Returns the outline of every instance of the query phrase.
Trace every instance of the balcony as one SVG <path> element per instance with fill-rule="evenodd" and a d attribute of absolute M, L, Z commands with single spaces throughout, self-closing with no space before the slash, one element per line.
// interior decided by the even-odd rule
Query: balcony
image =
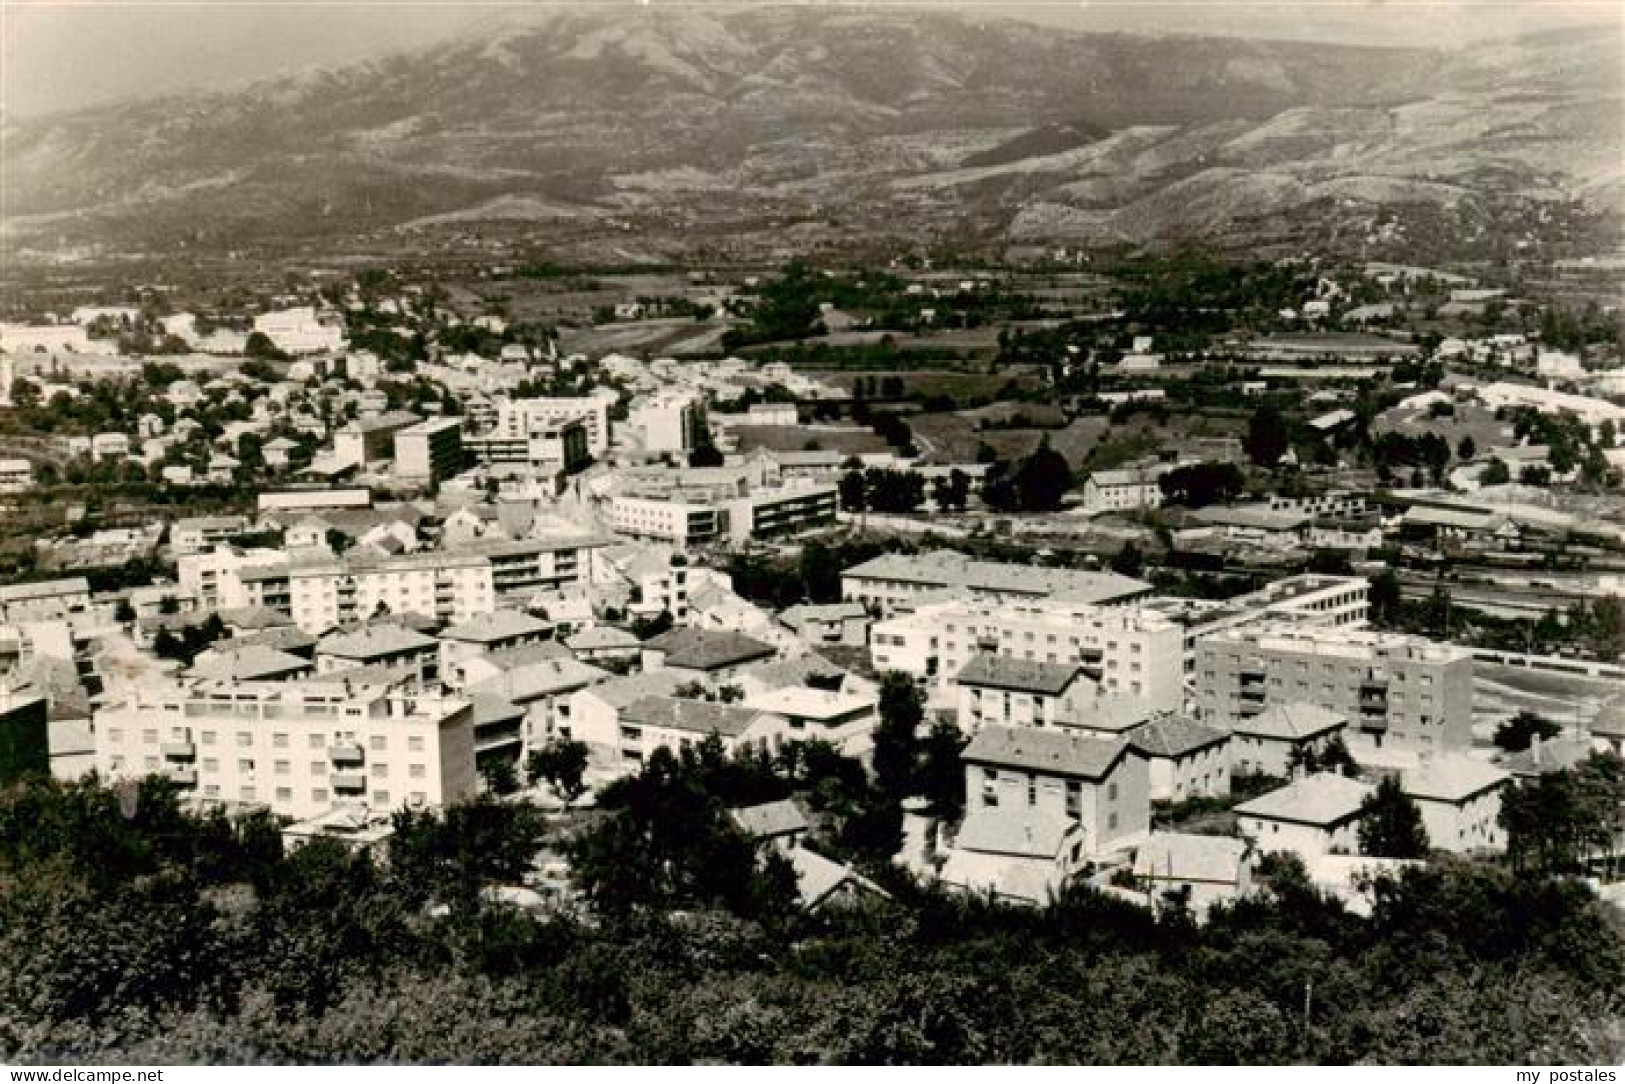
<path fill-rule="evenodd" d="M 196 745 L 190 741 L 172 741 L 163 743 L 159 746 L 163 755 L 166 759 L 187 761 L 196 759 Z"/>
<path fill-rule="evenodd" d="M 364 750 L 357 744 L 348 743 L 344 744 L 335 744 L 330 747 L 330 759 L 335 764 L 342 764 L 361 765 L 364 760 Z"/>
<path fill-rule="evenodd" d="M 194 767 L 186 766 L 170 766 L 167 771 L 168 777 L 178 785 L 188 787 L 197 786 L 197 771 Z"/>
<path fill-rule="evenodd" d="M 336 792 L 361 792 L 365 790 L 366 780 L 363 773 L 357 772 L 340 772 L 332 774 L 330 778 L 332 789 Z"/>

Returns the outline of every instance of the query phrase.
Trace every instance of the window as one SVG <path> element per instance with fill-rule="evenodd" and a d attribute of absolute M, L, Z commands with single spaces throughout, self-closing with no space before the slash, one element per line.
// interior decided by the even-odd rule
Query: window
<path fill-rule="evenodd" d="M 219 763 L 217 758 L 203 758 L 202 765 L 203 769 L 208 772 L 215 772 L 219 770 Z"/>
<path fill-rule="evenodd" d="M 254 761 L 251 759 L 238 759 L 237 766 L 239 772 L 250 772 L 254 770 Z"/>
<path fill-rule="evenodd" d="M 371 750 L 378 752 L 387 750 L 387 735 L 374 735 L 370 737 L 369 744 Z"/>
<path fill-rule="evenodd" d="M 1037 785 L 1036 776 L 1029 774 L 1027 781 L 1027 800 L 1030 807 L 1036 806 L 1037 790 Z"/>
<path fill-rule="evenodd" d="M 289 744 L 289 735 L 286 733 L 273 733 L 273 748 L 287 748 Z"/>
<path fill-rule="evenodd" d="M 1116 801 L 1118 797 L 1118 785 L 1114 782 L 1108 785 L 1108 791 L 1107 793 L 1108 801 Z"/>
<path fill-rule="evenodd" d="M 309 747 L 312 749 L 323 749 L 325 746 L 325 736 L 319 733 L 314 733 L 309 736 Z"/>
<path fill-rule="evenodd" d="M 1117 830 L 1119 822 L 1118 814 L 1114 812 L 1108 816 L 1108 828 L 1111 830 Z"/>
<path fill-rule="evenodd" d="M 123 742 L 123 732 L 121 728 L 109 728 L 107 732 L 108 737 L 111 742 Z"/>
<path fill-rule="evenodd" d="M 211 730 L 205 730 L 201 732 L 201 744 L 208 746 L 213 746 L 216 742 L 216 733 Z"/>
<path fill-rule="evenodd" d="M 142 742 L 149 744 L 157 742 L 157 729 L 142 729 Z"/>
<path fill-rule="evenodd" d="M 372 796 L 372 800 L 374 805 L 387 807 L 390 803 L 390 795 L 388 791 L 382 790 L 374 790 Z"/>
<path fill-rule="evenodd" d="M 408 736 L 408 750 L 414 752 L 421 752 L 424 748 L 424 739 L 421 735 Z"/>
<path fill-rule="evenodd" d="M 388 765 L 384 763 L 374 763 L 371 767 L 371 773 L 374 779 L 383 779 L 388 777 Z"/>
<path fill-rule="evenodd" d="M 280 801 L 291 801 L 293 796 L 292 787 L 277 787 L 275 791 L 276 799 Z"/>
<path fill-rule="evenodd" d="M 312 800 L 316 803 L 325 803 L 328 799 L 328 790 L 321 788 L 316 788 L 312 790 Z"/>
<path fill-rule="evenodd" d="M 274 762 L 274 773 L 278 775 L 286 775 L 291 774 L 291 762 L 286 760 L 278 760 Z"/>
<path fill-rule="evenodd" d="M 1076 780 L 1067 780 L 1065 786 L 1065 808 L 1067 816 L 1076 819 L 1081 819 L 1082 791 L 1081 783 Z"/>
<path fill-rule="evenodd" d="M 252 785 L 242 786 L 240 793 L 240 798 L 244 801 L 252 801 L 256 800 L 257 796 L 256 788 Z"/>
<path fill-rule="evenodd" d="M 327 770 L 327 763 L 324 761 L 313 761 L 311 764 L 311 774 L 318 776 L 325 775 Z"/>
<path fill-rule="evenodd" d="M 421 779 L 426 777 L 426 767 L 422 764 L 413 764 L 409 766 L 409 778 L 416 779 Z"/>
<path fill-rule="evenodd" d="M 253 733 L 245 731 L 241 731 L 237 733 L 237 746 L 244 748 L 252 747 L 253 743 Z"/>

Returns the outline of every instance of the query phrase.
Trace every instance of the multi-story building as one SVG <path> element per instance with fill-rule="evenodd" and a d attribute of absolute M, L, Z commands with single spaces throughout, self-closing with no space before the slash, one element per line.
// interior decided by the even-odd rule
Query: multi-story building
<path fill-rule="evenodd" d="M 232 538 L 247 532 L 250 526 L 245 516 L 229 516 L 190 517 L 177 520 L 171 525 L 170 536 L 171 547 L 177 556 L 198 554 Z"/>
<path fill-rule="evenodd" d="M 460 547 L 458 551 L 466 555 L 483 557 L 490 563 L 494 588 L 500 596 L 530 595 L 540 591 L 562 591 L 592 582 L 599 553 L 610 545 L 610 540 L 600 535 L 571 534 L 511 540 L 482 541 Z"/>
<path fill-rule="evenodd" d="M 1204 637 L 1259 622 L 1289 622 L 1295 625 L 1336 628 L 1363 628 L 1367 625 L 1369 581 L 1363 577 L 1345 577 L 1314 574 L 1304 574 L 1273 582 L 1256 591 L 1221 602 L 1170 597 L 1149 599 L 1142 604 L 1145 609 L 1154 611 L 1184 627 L 1184 651 L 1187 676 L 1195 669 L 1196 643 Z"/>
<path fill-rule="evenodd" d="M 419 481 L 438 481 L 460 473 L 464 467 L 461 420 L 456 418 L 440 418 L 425 421 L 397 432 L 394 437 L 395 471 L 401 478 Z"/>
<path fill-rule="evenodd" d="M 731 512 L 726 505 L 671 496 L 619 495 L 610 500 L 608 510 L 611 528 L 617 534 L 631 538 L 665 542 L 681 548 L 715 542 L 731 535 Z"/>
<path fill-rule="evenodd" d="M 0 587 L 0 620 L 11 623 L 33 620 L 55 620 L 88 611 L 91 601 L 88 581 L 83 576 L 63 579 L 11 585 Z"/>
<path fill-rule="evenodd" d="M 1184 629 L 1162 613 L 1136 605 L 1117 607 L 1086 604 L 1052 597 L 994 603 L 966 600 L 929 605 L 876 624 L 870 633 L 870 653 L 876 670 L 902 670 L 920 679 L 945 684 L 979 653 L 1048 664 L 1076 665 L 1105 691 L 1145 698 L 1155 710 L 1173 710 L 1181 705 L 1184 664 Z"/>
<path fill-rule="evenodd" d="M 1410 636 L 1344 628 L 1322 628 L 1273 623 L 1239 628 L 1203 638 L 1197 644 L 1195 699 L 1198 718 L 1210 725 L 1233 731 L 1236 723 L 1283 702 L 1310 702 L 1349 718 L 1351 729 L 1380 745 L 1389 741 L 1425 752 L 1467 747 L 1471 742 L 1472 656 L 1463 648 Z"/>
<path fill-rule="evenodd" d="M 1155 467 L 1095 471 L 1086 479 L 1082 491 L 1082 510 L 1091 514 L 1115 511 L 1133 511 L 1158 508 L 1162 505 L 1164 496 L 1158 481 L 1167 468 Z"/>
<path fill-rule="evenodd" d="M 591 462 L 586 417 L 582 416 L 550 422 L 526 435 L 508 435 L 500 431 L 462 436 L 464 450 L 473 461 L 497 473 L 510 473 L 555 475 L 577 473 Z"/>
<path fill-rule="evenodd" d="M 334 435 L 334 462 L 341 465 L 352 465 L 364 468 L 390 457 L 394 452 L 396 434 L 419 424 L 422 420 L 418 415 L 402 411 L 354 420 L 338 429 Z"/>
<path fill-rule="evenodd" d="M 246 570 L 237 574 L 245 600 L 240 605 L 262 606 L 289 614 L 301 630 L 314 633 L 381 614 L 411 614 L 446 621 L 464 621 L 496 610 L 492 562 L 482 555 L 433 552 L 389 558 L 357 557 L 294 563 Z"/>
<path fill-rule="evenodd" d="M 633 402 L 629 410 L 628 426 L 641 435 L 643 449 L 648 452 L 686 454 L 705 444 L 709 439 L 705 400 L 700 392 L 688 388 L 668 387 Z"/>
<path fill-rule="evenodd" d="M 599 459 L 608 451 L 610 439 L 609 399 L 596 396 L 502 400 L 497 403 L 495 425 L 492 432 L 507 438 L 526 438 L 545 431 L 557 423 L 580 419 L 586 428 L 588 454 Z"/>
<path fill-rule="evenodd" d="M 95 713 L 96 767 L 107 779 L 167 775 L 189 795 L 204 800 L 265 804 L 277 816 L 304 819 L 343 804 L 386 810 L 406 805 L 437 806 L 469 799 L 476 793 L 475 754 L 469 702 L 425 694 L 407 696 L 383 686 L 354 683 L 337 676 L 300 682 L 239 682 L 200 680 L 133 689 L 126 700 Z"/>
<path fill-rule="evenodd" d="M 1099 855 L 1143 838 L 1150 828 L 1149 768 L 1145 756 L 1127 741 L 1110 742 L 1055 730 L 984 726 L 962 753 L 966 782 L 966 820 L 993 818 L 1019 825 L 1029 812 L 1064 818 L 1082 825 L 1085 854 Z"/>
<path fill-rule="evenodd" d="M 1077 666 L 1028 661 L 978 653 L 954 675 L 953 682 L 958 691 L 958 718 L 960 729 L 974 734 L 984 725 L 1031 727 L 1057 727 L 1080 716 L 1083 704 L 1094 698 L 1095 688 Z"/>
<path fill-rule="evenodd" d="M 1053 597 L 1095 605 L 1121 605 L 1150 594 L 1151 584 L 1110 572 L 1096 572 L 977 560 L 948 549 L 914 555 L 886 554 L 846 570 L 842 576 L 843 599 L 861 602 L 883 617 L 914 607 L 922 597 L 947 589 L 958 595 L 1003 603 Z"/>

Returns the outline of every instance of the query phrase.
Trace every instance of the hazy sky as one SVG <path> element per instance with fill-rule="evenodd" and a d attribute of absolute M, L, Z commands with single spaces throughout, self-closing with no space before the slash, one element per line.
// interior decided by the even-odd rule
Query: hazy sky
<path fill-rule="evenodd" d="M 21 116 L 197 86 L 228 86 L 303 67 L 332 65 L 426 44 L 560 8 L 609 7 L 638 18 L 638 0 L 518 0 L 457 3 L 433 0 L 0 0 L 0 112 Z M 1624 9 L 1618 0 L 1265 0 L 1069 0 L 1065 2 L 900 0 L 887 6 L 964 7 L 1093 30 L 1241 35 L 1359 43 L 1448 45 L 1554 27 L 1609 23 L 1618 30 Z M 646 0 L 653 7 L 681 6 L 671 0 Z"/>

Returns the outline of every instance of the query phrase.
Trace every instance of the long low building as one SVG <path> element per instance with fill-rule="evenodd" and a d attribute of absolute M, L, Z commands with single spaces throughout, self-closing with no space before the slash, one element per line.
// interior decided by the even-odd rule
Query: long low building
<path fill-rule="evenodd" d="M 997 601 L 1015 601 L 1050 598 L 1096 605 L 1118 605 L 1149 595 L 1153 589 L 1150 583 L 1111 572 L 1097 572 L 978 560 L 948 549 L 919 554 L 886 554 L 845 570 L 842 575 L 843 600 L 860 602 L 884 617 L 914 607 L 926 596 L 943 590 L 969 597 Z"/>
<path fill-rule="evenodd" d="M 135 690 L 124 702 L 102 709 L 95 716 L 96 766 L 109 779 L 139 778 L 156 774 L 171 778 L 186 794 L 203 800 L 264 804 L 277 816 L 305 819 L 344 803 L 384 811 L 407 805 L 438 806 L 472 798 L 477 790 L 472 712 L 468 700 L 422 695 L 405 696 L 383 685 L 363 684 L 337 677 L 296 682 L 235 682 L 203 679 Z"/>

